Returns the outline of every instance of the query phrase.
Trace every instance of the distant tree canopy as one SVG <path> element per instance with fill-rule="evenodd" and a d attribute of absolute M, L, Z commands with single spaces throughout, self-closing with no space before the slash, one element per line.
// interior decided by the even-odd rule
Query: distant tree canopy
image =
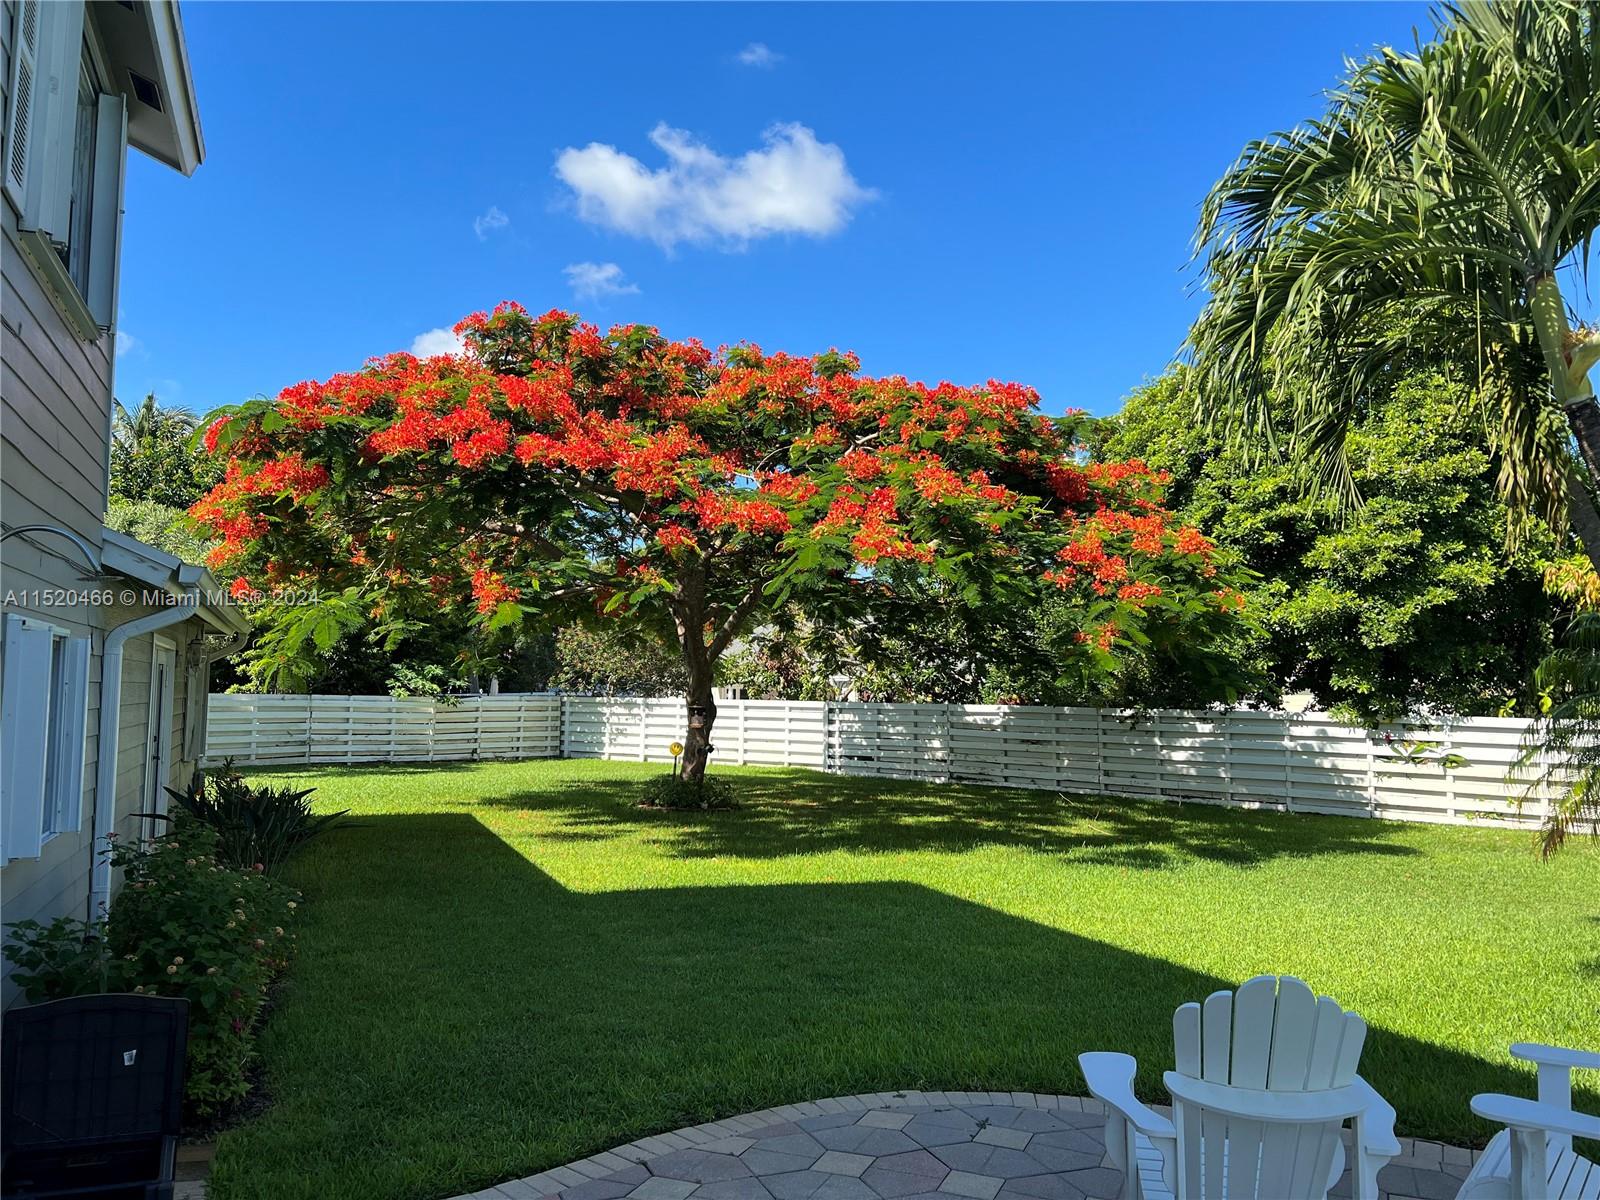
<path fill-rule="evenodd" d="M 163 406 L 152 392 L 132 412 L 117 401 L 114 411 L 110 465 L 110 490 L 112 498 L 152 502 L 176 510 L 185 510 L 220 481 L 223 473 L 215 461 L 190 449 L 198 418 L 184 408 Z"/>
<path fill-rule="evenodd" d="M 1120 415 L 1105 420 L 1093 440 L 1096 453 L 1113 458 L 1136 456 L 1170 473 L 1169 502 L 1258 574 L 1247 595 L 1257 628 L 1244 649 L 1275 690 L 1312 692 L 1319 704 L 1370 722 L 1419 707 L 1490 715 L 1508 704 L 1526 710 L 1533 667 L 1551 644 L 1552 626 L 1564 617 L 1565 606 L 1546 592 L 1541 577 L 1558 552 L 1554 537 L 1537 526 L 1512 549 L 1507 548 L 1508 511 L 1496 488 L 1496 471 L 1465 389 L 1427 371 L 1411 374 L 1356 412 L 1344 447 L 1362 504 L 1344 511 L 1331 496 L 1310 500 L 1295 465 L 1260 461 L 1196 426 L 1181 374 L 1174 372 L 1133 394 Z"/>
<path fill-rule="evenodd" d="M 217 467 L 190 447 L 197 419 L 184 408 L 163 407 L 152 392 L 132 412 L 117 401 L 113 411 L 107 526 L 190 563 L 201 563 L 216 543 L 205 536 L 184 511 L 222 478 Z"/>
<path fill-rule="evenodd" d="M 547 686 L 567 692 L 607 695 L 663 696 L 683 693 L 688 680 L 679 648 L 649 633 L 616 622 L 568 625 L 554 634 L 554 662 Z"/>

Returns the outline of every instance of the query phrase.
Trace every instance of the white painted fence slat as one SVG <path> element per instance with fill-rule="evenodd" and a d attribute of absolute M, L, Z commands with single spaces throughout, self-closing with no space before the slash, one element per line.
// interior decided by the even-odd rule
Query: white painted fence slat
<path fill-rule="evenodd" d="M 1322 713 L 1288 714 L 1252 710 L 1128 713 L 1082 708 L 720 700 L 713 735 L 714 763 L 807 767 L 846 775 L 1078 792 L 1428 822 L 1526 824 L 1541 819 L 1548 801 L 1542 796 L 1519 811 L 1520 786 L 1506 779 L 1528 723 L 1504 718 L 1455 719 L 1437 728 L 1414 722 L 1372 730 L 1345 725 Z M 206 764 L 270 765 L 569 757 L 671 763 L 670 745 L 685 738 L 685 706 L 682 700 L 516 694 L 462 698 L 449 704 L 422 699 L 227 694 L 210 696 Z M 1437 754 L 1459 753 L 1466 763 L 1447 771 L 1438 761 L 1408 762 L 1400 750 L 1407 740 L 1438 742 Z"/>

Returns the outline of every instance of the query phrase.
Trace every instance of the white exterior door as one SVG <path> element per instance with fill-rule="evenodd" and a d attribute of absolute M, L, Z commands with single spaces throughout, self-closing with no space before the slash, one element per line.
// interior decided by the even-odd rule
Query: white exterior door
<path fill-rule="evenodd" d="M 168 808 L 168 797 L 165 790 L 170 781 L 171 749 L 171 734 L 176 663 L 176 645 L 156 634 L 153 649 L 148 714 L 144 798 L 144 813 L 165 813 Z M 165 822 L 150 819 L 145 822 L 147 838 L 165 832 Z"/>

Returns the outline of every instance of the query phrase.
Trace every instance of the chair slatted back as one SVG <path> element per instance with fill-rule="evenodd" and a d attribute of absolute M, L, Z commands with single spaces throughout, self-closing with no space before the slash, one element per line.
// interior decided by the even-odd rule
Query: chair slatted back
<path fill-rule="evenodd" d="M 1311 1092 L 1346 1086 L 1355 1081 L 1366 1030 L 1365 1022 L 1327 997 L 1318 999 L 1302 981 L 1292 977 L 1257 976 L 1234 992 L 1217 991 L 1202 1003 L 1183 1004 L 1174 1014 L 1175 1070 L 1192 1078 L 1256 1091 Z M 1179 1200 L 1262 1200 L 1322 1196 L 1339 1146 L 1339 1125 L 1248 1120 L 1180 1102 L 1175 1109 L 1181 1160 L 1177 1189 Z"/>

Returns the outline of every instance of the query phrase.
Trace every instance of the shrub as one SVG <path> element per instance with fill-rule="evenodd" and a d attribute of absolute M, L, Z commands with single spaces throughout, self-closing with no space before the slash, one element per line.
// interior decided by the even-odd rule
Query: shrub
<path fill-rule="evenodd" d="M 134 985 L 131 965 L 111 952 L 100 926 L 63 916 L 45 926 L 32 919 L 9 924 L 10 938 L 4 952 L 15 968 L 12 978 L 29 999 L 36 1002 L 80 995 L 130 991 Z"/>
<path fill-rule="evenodd" d="M 259 871 L 238 871 L 217 862 L 218 840 L 214 832 L 180 813 L 171 832 L 143 846 L 113 845 L 111 861 L 124 872 L 124 882 L 102 927 L 64 917 L 47 926 L 32 921 L 16 923 L 4 954 L 21 969 L 14 977 L 32 1002 L 103 991 L 123 991 L 186 998 L 189 1002 L 187 1101 L 195 1116 L 211 1117 L 246 1095 L 255 1029 L 269 984 L 292 957 L 294 934 L 289 930 L 300 896 Z"/>
<path fill-rule="evenodd" d="M 314 790 L 252 786 L 233 770 L 230 759 L 209 781 L 198 770 L 184 793 L 168 787 L 167 792 L 190 817 L 216 833 L 218 840 L 218 859 L 221 865 L 250 870 L 259 866 L 272 875 L 297 847 L 341 821 L 349 810 L 323 815 L 314 814 L 308 799 Z"/>
<path fill-rule="evenodd" d="M 723 810 L 737 808 L 732 783 L 722 777 L 708 776 L 693 781 L 677 774 L 655 776 L 644 784 L 638 803 L 640 807 L 674 810 Z"/>

